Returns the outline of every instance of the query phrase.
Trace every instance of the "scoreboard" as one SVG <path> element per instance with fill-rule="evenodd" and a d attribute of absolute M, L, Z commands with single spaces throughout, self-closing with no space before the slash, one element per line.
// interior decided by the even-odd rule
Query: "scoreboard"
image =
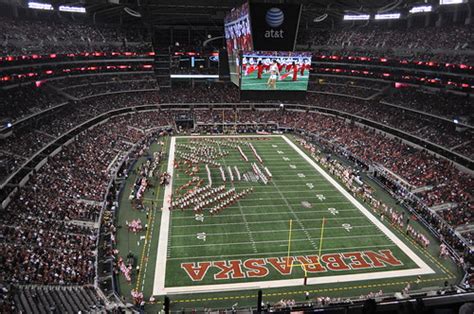
<path fill-rule="evenodd" d="M 224 21 L 226 45 L 229 61 L 229 66 L 231 81 L 241 88 L 241 98 L 245 91 L 258 91 L 262 92 L 291 91 L 305 92 L 307 88 L 311 61 L 311 53 L 305 52 L 294 52 L 302 6 L 297 4 L 259 3 L 245 3 L 240 7 L 232 9 L 226 16 Z M 277 97 L 281 98 L 280 92 Z"/>

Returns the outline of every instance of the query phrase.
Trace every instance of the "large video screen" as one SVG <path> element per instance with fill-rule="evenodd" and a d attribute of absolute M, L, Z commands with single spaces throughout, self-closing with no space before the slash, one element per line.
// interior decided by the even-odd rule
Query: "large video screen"
<path fill-rule="evenodd" d="M 253 51 L 253 45 L 249 13 L 249 7 L 248 3 L 244 3 L 241 7 L 235 8 L 225 17 L 224 22 L 226 45 L 229 61 L 230 78 L 232 82 L 238 86 L 239 85 L 240 63 L 240 51 Z"/>
<path fill-rule="evenodd" d="M 244 52 L 242 56 L 241 83 L 241 90 L 264 90 L 268 91 L 275 90 L 302 91 L 306 91 L 308 86 L 310 67 L 311 69 L 311 58 L 312 54 L 309 52 L 301 52 L 262 51 L 258 52 Z"/>

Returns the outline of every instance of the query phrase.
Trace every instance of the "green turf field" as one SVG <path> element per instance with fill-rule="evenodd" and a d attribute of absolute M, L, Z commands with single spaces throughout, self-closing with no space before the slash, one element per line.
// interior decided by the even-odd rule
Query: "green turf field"
<path fill-rule="evenodd" d="M 399 291 L 409 282 L 414 289 L 442 286 L 445 281 L 454 282 L 459 274 L 455 265 L 448 260 L 439 260 L 436 241 L 414 221 L 414 226 L 430 237 L 432 244 L 427 250 L 421 247 L 396 228 L 374 216 L 324 171 L 293 141 L 293 137 L 272 136 L 238 137 L 239 145 L 250 161 L 245 162 L 236 149 L 228 146 L 230 137 L 211 137 L 212 144 L 203 137 L 180 137 L 166 138 L 167 161 L 161 165 L 161 170 L 172 173 L 173 185 L 161 186 L 157 184 L 146 193 L 145 204 L 154 209 L 148 217 L 148 233 L 134 235 L 121 228 L 117 236 L 118 247 L 123 257 L 129 251 L 136 254 L 141 271 L 139 276 L 133 276 L 131 285 L 119 276 L 121 293 L 128 299 L 133 288 L 144 292 L 146 301 L 153 294 L 158 302 L 147 305 L 150 311 L 158 310 L 164 294 L 171 296 L 173 308 L 190 307 L 227 307 L 238 301 L 240 305 L 253 304 L 258 289 L 263 289 L 265 300 L 275 301 L 286 297 L 304 300 L 304 290 L 312 295 L 339 296 L 355 296 L 372 291 Z M 218 151 L 227 151 L 228 155 L 216 159 L 224 168 L 227 180 L 223 183 L 218 167 L 210 167 L 214 187 L 225 184 L 226 189 L 235 188 L 237 192 L 252 187 L 254 191 L 218 214 L 212 215 L 205 211 L 198 215 L 191 210 L 167 210 L 171 193 L 191 179 L 181 167 L 175 170 L 173 163 L 180 160 L 180 154 L 186 151 L 181 144 L 197 146 L 201 143 L 213 147 Z M 265 165 L 272 174 L 271 181 L 264 185 L 261 181 L 229 181 L 227 166 L 238 167 L 241 174 L 252 174 L 251 163 L 257 163 L 262 170 Z M 129 208 L 128 193 L 124 193 L 120 204 L 119 223 L 139 217 L 146 222 L 145 214 Z M 200 162 L 197 174 L 207 184 L 207 174 L 204 164 Z M 247 143 L 252 143 L 264 163 L 259 163 Z M 390 198 L 381 191 L 376 194 L 390 205 Z M 127 181 L 126 192 L 134 178 L 133 174 Z M 308 279 L 304 287 L 304 268 Z M 153 144 L 151 151 L 158 150 Z"/>
<path fill-rule="evenodd" d="M 241 77 L 241 90 L 272 90 L 267 86 L 267 82 L 269 77 L 269 73 L 265 73 L 262 75 L 262 79 L 257 79 L 257 74 L 255 70 L 253 73 L 247 76 L 243 75 Z M 277 81 L 275 90 L 282 90 L 303 91 L 307 90 L 309 75 L 307 71 L 304 72 L 307 73 L 303 76 L 298 75 L 298 81 L 292 81 L 292 75 L 281 81 Z"/>
<path fill-rule="evenodd" d="M 201 215 L 189 210 L 172 210 L 169 219 L 169 232 L 167 236 L 166 271 L 163 291 L 178 292 L 207 290 L 252 289 L 256 284 L 265 287 L 301 286 L 306 271 L 309 284 L 326 283 L 334 281 L 349 281 L 399 277 L 435 272 L 411 250 L 355 200 L 348 198 L 332 184 L 307 160 L 307 155 L 280 136 L 270 137 L 239 138 L 241 148 L 250 161 L 245 161 L 236 149 L 228 146 L 229 138 L 218 139 L 211 143 L 202 140 L 178 138 L 176 144 L 186 143 L 193 147 L 201 145 L 212 145 L 218 150 L 229 151 L 227 156 L 216 159 L 226 170 L 227 181 L 223 182 L 218 167 L 211 168 L 213 186 L 225 184 L 227 189 L 233 187 L 239 191 L 253 186 L 254 192 L 218 214 L 212 215 L 205 210 Z M 241 173 L 252 174 L 251 162 L 259 163 L 248 145 L 250 141 L 263 160 L 261 167 L 266 166 L 273 176 L 268 183 L 240 180 L 229 182 L 228 166 L 237 166 Z M 173 192 L 191 179 L 180 167 L 173 175 Z M 202 164 L 195 175 L 207 179 L 207 172 Z M 177 156 L 187 149 L 176 147 L 175 161 L 182 160 Z"/>

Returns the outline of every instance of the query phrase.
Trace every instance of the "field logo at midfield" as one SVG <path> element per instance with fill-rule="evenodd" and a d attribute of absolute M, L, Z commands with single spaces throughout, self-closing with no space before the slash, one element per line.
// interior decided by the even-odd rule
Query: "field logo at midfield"
<path fill-rule="evenodd" d="M 245 278 L 262 278 L 267 276 L 272 272 L 276 272 L 283 276 L 291 276 L 293 272 L 293 264 L 302 263 L 308 273 L 342 272 L 344 271 L 379 268 L 403 266 L 402 262 L 394 256 L 391 250 L 380 250 L 376 251 L 351 252 L 323 254 L 320 259 L 318 255 L 300 256 L 259 258 L 243 260 L 228 260 L 195 262 L 185 263 L 181 263 L 181 267 L 192 281 L 202 281 L 208 273 L 216 280 L 244 279 Z"/>

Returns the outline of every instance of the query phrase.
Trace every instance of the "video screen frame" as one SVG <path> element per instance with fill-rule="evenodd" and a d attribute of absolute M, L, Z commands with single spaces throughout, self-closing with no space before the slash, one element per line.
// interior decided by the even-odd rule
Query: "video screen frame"
<path fill-rule="evenodd" d="M 247 1 L 242 6 L 235 8 L 224 17 L 224 26 L 226 45 L 229 61 L 230 78 L 233 83 L 239 86 L 239 76 L 241 72 L 240 67 L 241 66 L 240 59 L 240 55 L 241 51 L 253 51 L 253 41 L 249 5 Z"/>

